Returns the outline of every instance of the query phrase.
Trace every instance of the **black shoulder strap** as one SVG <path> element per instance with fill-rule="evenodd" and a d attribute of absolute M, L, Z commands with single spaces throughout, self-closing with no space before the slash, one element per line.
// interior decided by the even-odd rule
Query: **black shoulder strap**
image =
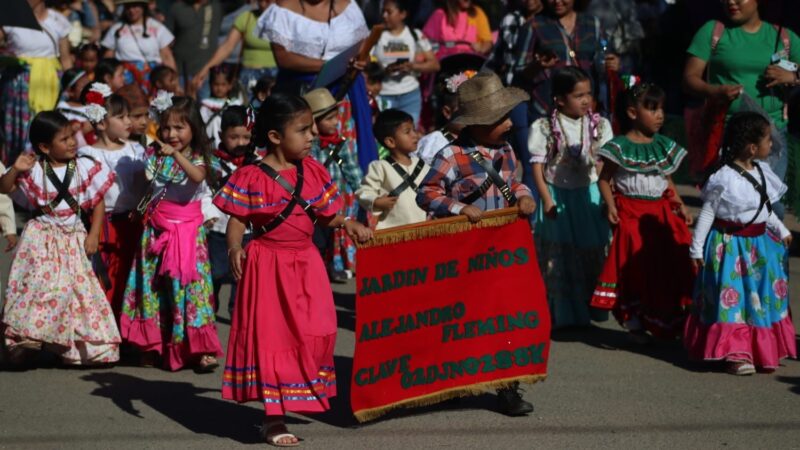
<path fill-rule="evenodd" d="M 68 205 L 76 214 L 80 214 L 80 206 L 76 200 L 69 191 L 69 188 L 75 173 L 77 164 L 74 159 L 68 163 L 65 175 L 64 180 L 60 180 L 48 162 L 43 162 L 44 168 L 44 172 L 46 176 L 56 189 L 57 194 L 55 198 L 42 208 L 42 212 L 46 214 L 52 214 L 61 202 L 65 201 Z"/>
<path fill-rule="evenodd" d="M 388 194 L 389 197 L 396 197 L 409 188 L 415 191 L 418 187 L 415 181 L 423 169 L 424 167 L 424 162 L 420 159 L 410 175 L 390 156 L 385 158 L 399 175 L 403 181 Z"/>
<path fill-rule="evenodd" d="M 516 203 L 516 199 L 512 194 L 508 184 L 499 173 L 502 167 L 502 158 L 495 161 L 494 166 L 481 155 L 479 151 L 473 151 L 470 155 L 487 173 L 488 177 L 486 181 L 490 180 L 500 191 L 510 206 L 514 206 Z"/>
<path fill-rule="evenodd" d="M 260 236 L 276 228 L 286 220 L 292 212 L 296 206 L 300 206 L 312 221 L 315 225 L 317 218 L 312 209 L 311 205 L 302 198 L 301 194 L 304 181 L 303 170 L 303 166 L 302 161 L 296 165 L 297 169 L 297 184 L 293 186 L 275 170 L 271 167 L 264 163 L 258 164 L 258 167 L 268 176 L 280 185 L 291 194 L 291 199 L 285 208 L 269 223 L 255 230 L 256 236 Z"/>
<path fill-rule="evenodd" d="M 726 165 L 738 173 L 749 182 L 760 195 L 760 204 L 754 216 L 748 223 L 743 226 L 743 229 L 753 224 L 760 214 L 763 208 L 766 207 L 769 214 L 772 214 L 773 209 L 768 197 L 766 185 L 766 181 L 762 168 L 756 163 L 754 165 L 758 172 L 762 182 L 760 184 L 753 176 L 740 166 L 732 162 L 728 162 Z"/>
<path fill-rule="evenodd" d="M 323 165 L 327 170 L 332 162 L 336 162 L 337 165 L 341 167 L 343 160 L 339 155 L 341 151 L 344 147 L 347 141 L 343 141 L 337 145 L 329 152 L 327 157 L 323 164 Z"/>
<path fill-rule="evenodd" d="M 460 201 L 465 204 L 470 205 L 476 201 L 484 195 L 492 185 L 494 182 L 490 174 L 485 181 L 474 191 Z M 496 173 L 502 168 L 502 159 L 498 159 L 498 160 L 494 162 L 494 167 L 490 166 Z M 481 160 L 485 161 L 481 156 Z"/>

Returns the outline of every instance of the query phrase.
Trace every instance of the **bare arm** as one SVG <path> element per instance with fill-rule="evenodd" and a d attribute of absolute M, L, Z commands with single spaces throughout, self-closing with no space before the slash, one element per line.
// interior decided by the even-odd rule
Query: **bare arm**
<path fill-rule="evenodd" d="M 0 193 L 4 194 L 8 194 L 12 192 L 16 189 L 16 180 L 19 173 L 15 167 L 12 167 L 4 174 L 0 177 Z"/>
<path fill-rule="evenodd" d="M 59 57 L 61 64 L 63 70 L 67 70 L 73 68 L 73 62 L 70 49 L 70 45 L 68 40 L 66 37 L 59 40 L 59 51 L 60 55 Z"/>
<path fill-rule="evenodd" d="M 176 63 L 172 52 L 170 47 L 165 47 L 160 50 L 160 54 L 162 61 L 164 65 L 173 69 L 177 71 Z"/>
<path fill-rule="evenodd" d="M 228 250 L 228 255 L 231 272 L 235 280 L 240 280 L 242 275 L 242 260 L 246 257 L 242 246 L 242 242 L 244 234 L 246 230 L 246 224 L 235 216 L 231 216 L 226 229 L 226 239 Z"/>
<path fill-rule="evenodd" d="M 91 223 L 91 227 L 87 235 L 99 240 L 100 234 L 104 220 L 105 210 L 105 206 L 104 201 L 102 198 L 97 204 L 92 211 Z"/>
<path fill-rule="evenodd" d="M 678 192 L 673 181 L 671 176 L 665 176 L 668 182 L 668 186 L 672 191 L 674 196 L 673 200 L 679 204 L 679 208 L 682 215 L 687 225 L 692 225 L 694 221 L 692 216 Z"/>
<path fill-rule="evenodd" d="M 420 54 L 423 56 L 423 61 L 419 62 L 414 62 L 410 63 L 411 69 L 414 71 L 421 73 L 434 73 L 440 71 L 440 64 L 432 51 L 428 51 Z"/>
<path fill-rule="evenodd" d="M 540 163 L 533 163 L 532 167 L 535 184 L 543 203 L 544 211 L 545 213 L 555 206 L 554 202 L 547 186 L 544 174 L 544 164 Z"/>
<path fill-rule="evenodd" d="M 713 85 L 706 82 L 704 78 L 704 74 L 707 67 L 707 62 L 695 56 L 690 56 L 687 61 L 684 71 L 683 78 L 683 85 L 686 92 L 692 95 L 703 98 L 717 98 L 723 100 L 732 101 L 738 97 L 742 90 L 742 86 L 738 85 Z"/>
<path fill-rule="evenodd" d="M 241 32 L 235 28 L 231 28 L 231 29 L 222 45 L 220 45 L 208 63 L 193 77 L 201 83 L 204 81 L 210 69 L 224 62 L 231 54 L 239 42 L 243 42 L 243 36 Z"/>
<path fill-rule="evenodd" d="M 302 72 L 316 72 L 320 71 L 324 63 L 324 61 L 320 59 L 315 59 L 287 51 L 284 47 L 273 42 L 271 45 L 277 64 L 280 68 Z"/>
<path fill-rule="evenodd" d="M 603 159 L 604 163 L 598 181 L 598 187 L 602 197 L 607 206 L 608 211 L 607 213 L 609 222 L 615 224 L 619 222 L 616 205 L 613 195 L 611 184 L 614 175 L 618 167 L 616 163 Z"/>

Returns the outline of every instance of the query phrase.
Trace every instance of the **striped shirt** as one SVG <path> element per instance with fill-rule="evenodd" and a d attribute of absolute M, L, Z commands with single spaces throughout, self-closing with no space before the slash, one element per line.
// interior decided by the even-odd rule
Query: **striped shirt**
<path fill-rule="evenodd" d="M 502 159 L 502 168 L 498 172 L 509 185 L 512 194 L 518 199 L 524 196 L 533 196 L 528 187 L 515 180 L 514 175 L 518 162 L 509 143 L 496 148 L 481 146 L 460 140 L 438 152 L 431 165 L 431 169 L 420 185 L 417 192 L 417 204 L 435 217 L 444 217 L 459 214 L 466 205 L 462 200 L 478 189 L 489 176 L 485 170 L 470 155 L 474 152 L 479 152 L 484 159 L 493 163 Z M 510 206 L 501 192 L 493 183 L 483 196 L 471 204 L 484 211 L 499 209 Z"/>

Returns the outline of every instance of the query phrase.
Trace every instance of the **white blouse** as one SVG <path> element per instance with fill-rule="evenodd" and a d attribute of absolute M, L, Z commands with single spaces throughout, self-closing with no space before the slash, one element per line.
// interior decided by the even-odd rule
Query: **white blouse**
<path fill-rule="evenodd" d="M 332 18 L 329 23 L 315 21 L 276 4 L 269 6 L 259 19 L 257 24 L 259 37 L 280 45 L 290 52 L 316 59 L 328 60 L 366 38 L 369 33 L 363 13 L 355 1 L 351 1 L 349 5 L 337 16 Z"/>
<path fill-rule="evenodd" d="M 598 125 L 599 138 L 591 142 L 590 148 L 583 148 L 579 155 L 570 155 L 566 144 L 576 145 L 581 143 L 581 137 L 588 133 L 588 116 L 576 119 L 558 113 L 565 137 L 562 140 L 562 144 L 555 155 L 549 155 L 550 148 L 549 143 L 551 132 L 550 117 L 540 118 L 531 125 L 528 144 L 531 155 L 530 163 L 541 163 L 545 165 L 544 172 L 546 181 L 557 187 L 569 189 L 584 187 L 597 182 L 598 178 L 596 167 L 598 150 L 613 137 L 613 132 L 610 122 L 602 117 Z"/>
<path fill-rule="evenodd" d="M 113 213 L 126 213 L 134 210 L 144 194 L 147 184 L 144 174 L 145 167 L 144 148 L 138 143 L 128 142 L 123 149 L 115 150 L 109 150 L 88 146 L 79 149 L 79 154 L 89 156 L 103 163 L 109 171 L 115 173 L 116 177 L 115 182 L 106 193 L 104 199 L 106 212 Z"/>
<path fill-rule="evenodd" d="M 103 47 L 114 51 L 115 58 L 121 61 L 143 61 L 161 63 L 162 61 L 160 53 L 162 49 L 168 47 L 174 40 L 174 36 L 165 25 L 154 19 L 148 18 L 146 22 L 148 37 L 144 37 L 144 27 L 140 25 L 130 25 L 118 22 L 111 26 L 100 43 Z M 116 36 L 119 29 L 119 37 Z"/>
<path fill-rule="evenodd" d="M 761 198 L 754 186 L 738 173 L 727 166 L 724 166 L 710 177 L 703 189 L 701 195 L 704 204 L 696 225 L 690 252 L 692 258 L 702 258 L 705 241 L 715 218 L 735 223 L 746 224 L 752 220 L 758 210 Z M 769 201 L 776 204 L 785 193 L 788 188 L 765 162 L 754 161 L 764 172 Z M 783 239 L 791 233 L 774 214 L 770 214 L 766 207 L 763 207 L 753 223 L 764 223 Z M 747 172 L 760 183 L 760 175 L 755 168 Z"/>
<path fill-rule="evenodd" d="M 2 27 L 6 35 L 7 45 L 7 49 L 16 56 L 21 57 L 57 57 L 60 52 L 58 42 L 69 35 L 72 26 L 66 18 L 55 10 L 48 9 L 48 15 L 40 24 L 44 30 L 41 31 L 17 27 Z"/>
<path fill-rule="evenodd" d="M 661 197 L 668 186 L 667 178 L 663 175 L 659 174 L 645 174 L 633 172 L 618 168 L 614 176 L 614 181 L 616 190 L 623 195 L 630 196 L 657 197 Z"/>

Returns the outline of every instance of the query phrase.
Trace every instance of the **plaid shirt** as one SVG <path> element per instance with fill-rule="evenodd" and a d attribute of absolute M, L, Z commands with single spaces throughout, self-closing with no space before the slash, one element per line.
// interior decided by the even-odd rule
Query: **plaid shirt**
<path fill-rule="evenodd" d="M 526 20 L 519 11 L 514 11 L 504 17 L 500 26 L 499 37 L 492 54 L 488 62 L 490 68 L 497 72 L 506 85 L 510 85 L 514 76 L 516 64 L 518 63 L 521 50 L 519 46 L 521 42 L 518 38 L 521 30 L 525 25 Z"/>
<path fill-rule="evenodd" d="M 363 174 L 355 156 L 345 145 L 338 154 L 342 161 L 341 166 L 333 160 L 326 168 L 330 174 L 332 179 L 339 187 L 343 192 L 347 192 L 346 188 L 350 187 L 349 192 L 355 192 L 360 186 Z M 319 139 L 313 141 L 310 156 L 321 164 L 326 162 L 332 149 L 327 147 L 323 149 L 320 146 Z"/>
<path fill-rule="evenodd" d="M 599 37 L 604 35 L 600 22 L 594 16 L 578 13 L 572 36 L 568 35 L 557 19 L 544 15 L 535 16 L 520 32 L 517 46 L 520 51 L 520 58 L 514 68 L 517 72 L 521 71 L 534 61 L 536 53 L 543 53 L 551 51 L 559 58 L 556 64 L 552 69 L 544 70 L 532 80 L 524 80 L 522 76 L 514 77 L 515 84 L 531 92 L 534 101 L 541 114 L 549 112 L 552 106 L 550 79 L 552 70 L 572 65 L 577 65 L 596 79 L 595 61 L 601 57 L 599 53 L 602 49 Z M 570 55 L 570 49 L 574 51 L 574 59 Z"/>
<path fill-rule="evenodd" d="M 509 144 L 496 148 L 492 148 L 471 144 L 461 140 L 445 148 L 437 154 L 431 165 L 431 169 L 420 185 L 417 192 L 417 204 L 435 217 L 443 217 L 459 214 L 466 205 L 460 201 L 477 190 L 488 177 L 487 172 L 469 155 L 477 151 L 488 161 L 503 160 L 499 173 L 510 186 L 512 194 L 518 199 L 524 196 L 532 196 L 530 189 L 515 180 L 514 175 L 517 163 L 513 150 Z M 499 189 L 493 183 L 485 194 L 471 205 L 486 211 L 509 207 L 508 203 Z"/>

